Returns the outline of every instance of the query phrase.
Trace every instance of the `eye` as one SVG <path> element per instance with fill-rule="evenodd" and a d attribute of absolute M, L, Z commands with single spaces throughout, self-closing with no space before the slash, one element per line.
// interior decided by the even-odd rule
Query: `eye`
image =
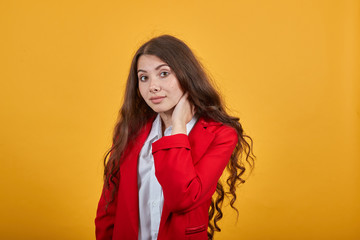
<path fill-rule="evenodd" d="M 146 81 L 147 77 L 143 75 L 144 76 L 140 76 L 139 79 L 139 80 L 143 82 Z"/>
<path fill-rule="evenodd" d="M 171 73 L 164 71 L 160 73 L 161 78 L 162 77 L 165 77 L 169 75 Z"/>

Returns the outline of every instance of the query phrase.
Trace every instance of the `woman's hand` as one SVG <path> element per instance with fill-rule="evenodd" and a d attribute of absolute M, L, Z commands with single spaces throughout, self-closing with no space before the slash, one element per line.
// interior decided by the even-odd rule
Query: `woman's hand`
<path fill-rule="evenodd" d="M 188 93 L 185 93 L 180 99 L 177 105 L 176 105 L 172 114 L 172 135 L 181 133 L 185 134 L 187 133 L 186 128 L 186 124 L 191 120 L 195 113 L 194 108 L 188 100 Z"/>

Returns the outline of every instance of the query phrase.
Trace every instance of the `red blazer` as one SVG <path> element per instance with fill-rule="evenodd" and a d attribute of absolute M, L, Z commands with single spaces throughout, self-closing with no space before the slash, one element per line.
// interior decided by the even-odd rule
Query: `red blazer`
<path fill-rule="evenodd" d="M 226 166 L 237 143 L 237 132 L 232 128 L 221 123 L 205 120 L 200 118 L 193 128 L 189 135 L 181 134 L 162 137 L 152 145 L 155 168 L 155 174 L 162 188 L 164 196 L 164 202 L 158 236 L 158 240 L 177 239 L 207 239 L 208 213 L 212 196 L 215 192 L 218 180 Z M 138 240 L 138 220 L 139 216 L 138 205 L 137 164 L 139 153 L 151 129 L 152 121 L 149 121 L 132 144 L 127 147 L 120 168 L 120 178 L 118 191 L 114 201 L 105 209 L 106 202 L 104 196 L 109 197 L 112 185 L 108 189 L 104 189 L 98 204 L 97 215 L 95 219 L 96 233 L 96 240 L 115 239 Z"/>

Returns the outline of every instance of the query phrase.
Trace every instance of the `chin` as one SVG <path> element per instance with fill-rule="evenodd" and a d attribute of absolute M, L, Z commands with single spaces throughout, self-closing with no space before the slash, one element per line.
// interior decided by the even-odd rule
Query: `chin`
<path fill-rule="evenodd" d="M 175 107 L 169 107 L 155 106 L 151 106 L 152 110 L 157 113 L 164 113 L 172 111 L 174 108 Z"/>

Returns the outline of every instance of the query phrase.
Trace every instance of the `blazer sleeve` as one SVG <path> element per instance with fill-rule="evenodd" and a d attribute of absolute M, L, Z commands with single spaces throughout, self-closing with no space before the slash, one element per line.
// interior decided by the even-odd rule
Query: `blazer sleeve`
<path fill-rule="evenodd" d="M 155 164 L 155 174 L 163 190 L 164 198 L 166 205 L 171 212 L 185 212 L 195 208 L 211 198 L 216 189 L 217 182 L 226 166 L 237 143 L 238 138 L 237 133 L 233 128 L 223 125 L 220 130 L 216 133 L 212 142 L 199 161 L 194 164 L 191 153 L 192 149 L 187 135 L 183 134 L 178 134 L 164 137 L 153 143 L 152 148 Z"/>
<path fill-rule="evenodd" d="M 97 212 L 95 220 L 95 231 L 96 239 L 99 240 L 111 240 L 112 238 L 114 226 L 114 222 L 116 213 L 117 197 L 117 193 L 115 193 L 114 200 L 110 203 L 108 204 L 108 202 L 111 196 L 112 189 L 114 188 L 114 185 L 111 181 L 110 184 L 108 188 L 104 186 L 102 192 L 98 205 Z M 107 207 L 106 208 L 107 203 L 108 205 Z"/>

